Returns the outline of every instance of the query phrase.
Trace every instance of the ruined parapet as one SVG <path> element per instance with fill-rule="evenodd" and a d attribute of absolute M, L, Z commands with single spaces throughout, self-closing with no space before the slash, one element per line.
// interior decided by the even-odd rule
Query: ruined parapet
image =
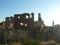
<path fill-rule="evenodd" d="M 14 22 L 14 17 L 7 17 L 6 16 L 5 21 L 8 26 L 9 24 Z"/>

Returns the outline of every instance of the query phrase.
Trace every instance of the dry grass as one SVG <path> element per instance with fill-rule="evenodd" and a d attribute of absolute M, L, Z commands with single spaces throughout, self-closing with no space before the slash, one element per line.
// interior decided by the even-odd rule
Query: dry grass
<path fill-rule="evenodd" d="M 44 42 L 45 41 L 40 42 L 40 45 L 44 45 L 51 44 L 55 44 L 57 43 L 53 40 L 48 40 L 50 41 Z M 60 45 L 60 44 L 56 44 L 59 45 Z"/>
<path fill-rule="evenodd" d="M 0 44 L 1 45 L 22 45 L 22 43 L 18 42 L 13 42 L 15 43 L 4 44 Z"/>
<path fill-rule="evenodd" d="M 23 45 L 19 42 L 15 43 L 11 44 L 13 45 Z"/>
<path fill-rule="evenodd" d="M 46 42 L 40 42 L 40 45 L 46 45 Z"/>
<path fill-rule="evenodd" d="M 56 43 L 56 45 L 60 45 L 60 43 Z"/>

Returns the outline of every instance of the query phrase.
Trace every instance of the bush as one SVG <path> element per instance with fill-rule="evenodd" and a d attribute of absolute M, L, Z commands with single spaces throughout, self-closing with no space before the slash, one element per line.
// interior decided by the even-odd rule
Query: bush
<path fill-rule="evenodd" d="M 38 43 L 37 41 L 30 38 L 26 40 L 25 39 L 24 45 L 39 45 L 39 41 Z"/>

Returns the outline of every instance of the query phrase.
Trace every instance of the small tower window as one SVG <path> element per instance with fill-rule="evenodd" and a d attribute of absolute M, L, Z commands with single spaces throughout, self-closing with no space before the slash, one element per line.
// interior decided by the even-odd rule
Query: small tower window
<path fill-rule="evenodd" d="M 20 16 L 18 16 L 18 19 L 20 19 Z"/>
<path fill-rule="evenodd" d="M 26 16 L 27 19 L 30 17 Z"/>

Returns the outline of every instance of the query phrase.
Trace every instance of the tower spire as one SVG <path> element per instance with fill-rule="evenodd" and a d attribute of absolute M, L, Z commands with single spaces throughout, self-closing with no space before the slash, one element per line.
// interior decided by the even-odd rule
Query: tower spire
<path fill-rule="evenodd" d="M 53 28 L 54 26 L 55 28 L 54 24 L 54 20 L 52 23 Z"/>

